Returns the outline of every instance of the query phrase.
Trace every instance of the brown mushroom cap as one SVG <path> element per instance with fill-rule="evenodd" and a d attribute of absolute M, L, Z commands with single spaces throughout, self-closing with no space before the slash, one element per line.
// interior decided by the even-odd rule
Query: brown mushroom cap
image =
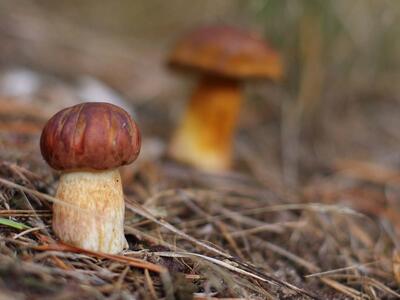
<path fill-rule="evenodd" d="M 54 115 L 47 123 L 42 132 L 40 143 L 42 156 L 51 167 L 58 170 L 90 169 L 97 170 L 105 170 L 115 168 L 133 162 L 137 157 L 140 151 L 141 139 L 139 130 L 136 124 L 125 110 L 109 103 L 100 103 L 93 102 L 79 104 L 62 110 Z"/>
<path fill-rule="evenodd" d="M 275 80 L 281 79 L 283 73 L 283 69 L 281 59 L 278 53 L 269 47 L 264 40 L 259 37 L 239 29 L 227 26 L 210 26 L 198 29 L 189 33 L 179 41 L 173 51 L 169 61 L 169 65 L 174 68 L 178 68 L 189 69 L 237 79 L 256 78 L 265 78 Z"/>

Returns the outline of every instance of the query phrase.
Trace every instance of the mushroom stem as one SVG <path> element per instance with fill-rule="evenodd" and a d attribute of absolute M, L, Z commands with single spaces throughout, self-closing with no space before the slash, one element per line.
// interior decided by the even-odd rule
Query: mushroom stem
<path fill-rule="evenodd" d="M 73 207 L 54 204 L 53 209 L 53 229 L 57 236 L 64 242 L 89 250 L 113 254 L 120 252 L 128 245 L 124 235 L 124 212 L 125 210 L 122 186 L 120 174 L 118 169 L 114 169 L 103 171 L 82 171 L 62 173 L 56 195 L 57 198 L 75 206 Z"/>
<path fill-rule="evenodd" d="M 232 149 L 232 142 L 241 103 L 241 95 L 240 84 L 237 80 L 219 77 L 209 76 L 204 76 L 193 94 L 181 125 L 178 128 L 173 138 L 170 150 L 171 157 L 190 164 L 204 170 L 217 172 L 225 170 L 229 168 L 231 163 Z"/>

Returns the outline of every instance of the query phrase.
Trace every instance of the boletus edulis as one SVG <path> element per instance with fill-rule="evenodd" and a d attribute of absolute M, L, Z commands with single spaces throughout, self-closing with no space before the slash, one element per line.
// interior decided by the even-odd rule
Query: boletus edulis
<path fill-rule="evenodd" d="M 232 158 L 232 143 L 242 99 L 242 83 L 247 80 L 254 79 L 280 80 L 283 75 L 283 67 L 279 54 L 274 50 L 260 37 L 240 29 L 228 26 L 215 25 L 198 29 L 191 32 L 178 41 L 168 61 L 168 65 L 174 69 L 187 70 L 200 74 L 199 83 L 193 93 L 182 121 L 173 136 L 169 151 L 170 155 L 177 160 L 190 164 L 202 170 L 217 172 L 229 169 Z"/>
<path fill-rule="evenodd" d="M 54 115 L 47 123 L 42 132 L 40 143 L 41 152 L 43 157 L 52 168 L 62 172 L 56 193 L 57 198 L 71 205 L 54 204 L 52 226 L 55 233 L 63 242 L 89 250 L 107 253 L 117 253 L 123 250 L 127 245 L 124 233 L 124 198 L 120 173 L 118 168 L 123 165 L 129 164 L 136 159 L 140 151 L 141 141 L 139 129 L 129 114 L 121 108 L 108 103 L 93 102 L 79 104 L 62 110 Z"/>

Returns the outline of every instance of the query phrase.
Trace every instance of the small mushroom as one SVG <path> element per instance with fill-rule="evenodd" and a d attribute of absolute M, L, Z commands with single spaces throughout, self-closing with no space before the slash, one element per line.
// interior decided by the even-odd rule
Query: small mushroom
<path fill-rule="evenodd" d="M 92 102 L 79 104 L 62 110 L 54 115 L 47 123 L 42 132 L 40 143 L 42 156 L 51 167 L 62 172 L 56 194 L 57 198 L 71 205 L 54 204 L 52 226 L 55 233 L 61 240 L 69 244 L 89 250 L 107 253 L 118 253 L 128 246 L 124 234 L 124 199 L 119 167 L 133 162 L 139 154 L 141 142 L 139 129 L 129 114 L 120 107 L 107 103 Z"/>
<path fill-rule="evenodd" d="M 181 39 L 177 44 L 169 60 L 169 65 L 173 68 L 195 71 L 201 75 L 200 83 L 194 91 L 183 120 L 173 136 L 169 151 L 170 155 L 177 160 L 191 164 L 200 169 L 217 172 L 229 169 L 231 162 L 233 137 L 239 113 L 242 98 L 241 91 L 241 84 L 244 80 L 253 79 L 264 79 L 279 80 L 283 74 L 283 69 L 280 56 L 267 45 L 265 41 L 258 37 L 242 30 L 226 26 L 210 26 L 193 31 Z"/>

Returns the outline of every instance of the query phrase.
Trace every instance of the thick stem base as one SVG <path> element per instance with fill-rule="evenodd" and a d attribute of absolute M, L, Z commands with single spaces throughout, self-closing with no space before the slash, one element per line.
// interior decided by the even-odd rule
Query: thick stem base
<path fill-rule="evenodd" d="M 124 213 L 125 209 L 121 179 L 119 171 L 115 169 L 111 170 L 98 172 L 72 172 L 62 174 L 60 180 L 56 195 L 56 197 L 76 207 L 70 207 L 57 204 L 53 205 L 53 229 L 57 236 L 63 241 L 69 244 L 89 250 L 113 254 L 120 252 L 127 247 L 127 242 L 124 235 Z"/>
<path fill-rule="evenodd" d="M 190 164 L 198 168 L 203 170 L 216 172 L 226 170 L 230 167 L 232 152 L 232 142 L 241 102 L 241 95 L 239 81 L 215 77 L 204 77 L 194 92 L 189 104 L 182 123 L 173 137 L 170 149 L 170 155 L 177 160 Z"/>

